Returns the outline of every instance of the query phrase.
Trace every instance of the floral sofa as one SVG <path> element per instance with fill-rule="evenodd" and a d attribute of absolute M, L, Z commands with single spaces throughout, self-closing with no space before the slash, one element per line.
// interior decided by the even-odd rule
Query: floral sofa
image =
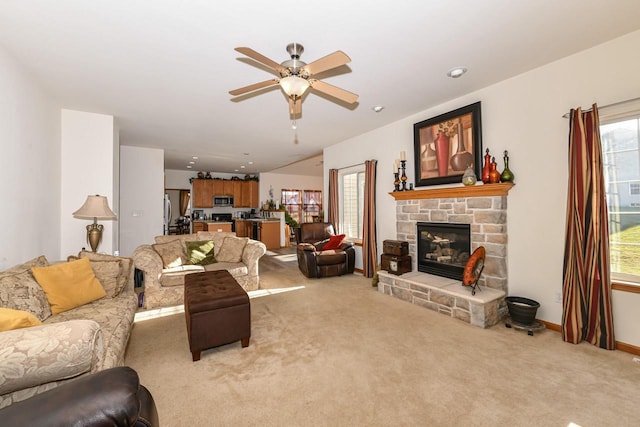
<path fill-rule="evenodd" d="M 154 245 L 142 245 L 136 248 L 132 256 L 136 268 L 144 272 L 144 308 L 149 309 L 159 307 L 179 305 L 184 303 L 184 276 L 190 273 L 217 270 L 228 270 L 240 285 L 247 291 L 259 289 L 259 276 L 258 265 L 259 259 L 266 253 L 266 247 L 262 242 L 246 238 L 237 237 L 231 232 L 217 232 L 201 231 L 195 234 L 156 236 Z M 210 242 L 213 254 L 211 263 L 194 264 L 187 250 L 195 244 Z"/>
<path fill-rule="evenodd" d="M 20 313 L 34 322 L 16 326 L 20 329 L 7 329 L 6 317 L 2 317 L 3 330 L 0 334 L 0 408 L 48 390 L 77 377 L 124 364 L 124 356 L 138 304 L 138 300 L 133 287 L 133 262 L 131 258 L 115 257 L 82 251 L 77 257 L 69 257 L 71 262 L 88 257 L 91 268 L 103 289 L 104 297 L 52 315 L 52 305 L 33 273 L 39 267 L 49 267 L 48 261 L 42 256 L 0 272 L 0 309 L 4 313 Z M 72 263 L 57 263 L 52 266 L 68 265 Z"/>

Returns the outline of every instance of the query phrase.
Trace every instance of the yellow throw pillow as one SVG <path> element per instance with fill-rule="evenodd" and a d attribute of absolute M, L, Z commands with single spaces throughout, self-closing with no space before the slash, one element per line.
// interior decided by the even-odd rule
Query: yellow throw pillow
<path fill-rule="evenodd" d="M 83 258 L 76 261 L 62 263 L 47 267 L 36 267 L 32 268 L 32 272 L 35 278 L 44 291 L 51 308 L 52 314 L 57 314 L 88 303 L 101 298 L 107 294 L 93 272 L 88 258 Z"/>
<path fill-rule="evenodd" d="M 0 308 L 0 331 L 6 331 L 39 325 L 42 323 L 32 314 L 25 311 L 6 308 Z"/>

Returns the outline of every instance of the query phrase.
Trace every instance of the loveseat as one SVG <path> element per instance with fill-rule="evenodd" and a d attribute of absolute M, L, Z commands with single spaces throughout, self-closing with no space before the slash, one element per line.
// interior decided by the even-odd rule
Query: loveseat
<path fill-rule="evenodd" d="M 69 262 L 50 265 L 46 258 L 42 256 L 0 272 L 0 307 L 2 311 L 3 329 L 7 324 L 7 313 L 18 316 L 18 329 L 0 331 L 0 407 L 4 407 L 56 387 L 61 384 L 81 376 L 124 364 L 124 356 L 138 303 L 133 284 L 133 262 L 131 258 L 109 256 L 82 251 L 77 257 L 70 257 Z M 102 297 L 58 313 L 59 305 L 50 303 L 49 296 L 34 276 L 34 271 L 49 271 L 46 267 L 72 267 L 80 264 L 89 266 L 102 289 Z M 82 287 L 72 279 L 65 281 L 79 287 L 71 290 L 79 294 Z"/>
<path fill-rule="evenodd" d="M 266 253 L 266 247 L 262 242 L 247 238 L 236 237 L 234 232 L 217 232 L 201 231 L 194 234 L 156 236 L 154 245 L 142 245 L 136 248 L 132 256 L 135 268 L 144 272 L 144 293 L 143 306 L 147 309 L 184 304 L 184 278 L 186 274 L 197 272 L 219 270 L 228 270 L 234 278 L 246 291 L 259 289 L 259 272 L 258 267 L 259 259 Z M 208 256 L 211 262 L 194 263 L 193 253 L 201 254 L 197 251 L 190 254 L 188 248 L 193 249 L 194 245 L 209 248 L 214 252 Z"/>

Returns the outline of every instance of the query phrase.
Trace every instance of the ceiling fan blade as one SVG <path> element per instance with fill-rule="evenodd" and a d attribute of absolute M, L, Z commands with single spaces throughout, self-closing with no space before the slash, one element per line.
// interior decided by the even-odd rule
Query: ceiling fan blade
<path fill-rule="evenodd" d="M 344 65 L 352 61 L 351 60 L 350 57 L 341 51 L 337 51 L 333 53 L 312 62 L 303 67 L 307 72 L 311 75 L 315 74 Z"/>
<path fill-rule="evenodd" d="M 291 116 L 297 116 L 301 115 L 301 106 L 302 102 L 300 98 L 295 101 L 293 99 L 289 98 L 289 111 Z"/>
<path fill-rule="evenodd" d="M 236 96 L 240 95 L 260 89 L 278 84 L 280 82 L 276 79 L 269 79 L 271 80 L 264 81 L 240 88 L 230 91 L 229 90 L 229 94 Z"/>
<path fill-rule="evenodd" d="M 286 71 L 285 67 L 284 67 L 272 60 L 248 47 L 236 47 L 235 50 L 263 64 L 281 73 Z"/>
<path fill-rule="evenodd" d="M 328 95 L 343 101 L 347 103 L 351 104 L 355 103 L 358 99 L 358 95 L 348 91 L 329 84 L 319 80 L 310 80 L 311 88 Z"/>

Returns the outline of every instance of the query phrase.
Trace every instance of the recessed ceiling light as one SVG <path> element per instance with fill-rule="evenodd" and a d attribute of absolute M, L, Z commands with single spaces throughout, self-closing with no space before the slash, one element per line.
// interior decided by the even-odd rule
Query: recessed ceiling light
<path fill-rule="evenodd" d="M 235 172 L 239 172 L 239 169 L 234 169 Z"/>
<path fill-rule="evenodd" d="M 447 76 L 451 77 L 452 78 L 457 78 L 461 76 L 467 72 L 467 68 L 463 67 L 456 67 L 454 68 L 453 68 L 447 72 Z"/>
<path fill-rule="evenodd" d="M 196 160 L 199 158 L 197 156 L 193 156 L 192 159 Z"/>
<path fill-rule="evenodd" d="M 190 169 L 193 167 L 190 165 L 185 166 L 189 169 Z"/>
<path fill-rule="evenodd" d="M 243 165 L 241 165 L 240 168 L 243 169 L 246 167 Z"/>
<path fill-rule="evenodd" d="M 250 161 L 248 163 L 249 165 L 253 165 L 254 162 Z"/>
<path fill-rule="evenodd" d="M 189 163 L 190 165 L 194 165 L 195 163 L 195 161 L 190 161 Z"/>
<path fill-rule="evenodd" d="M 382 111 L 385 107 L 384 106 L 376 105 L 378 106 L 373 106 L 372 109 L 374 112 L 378 113 Z"/>

